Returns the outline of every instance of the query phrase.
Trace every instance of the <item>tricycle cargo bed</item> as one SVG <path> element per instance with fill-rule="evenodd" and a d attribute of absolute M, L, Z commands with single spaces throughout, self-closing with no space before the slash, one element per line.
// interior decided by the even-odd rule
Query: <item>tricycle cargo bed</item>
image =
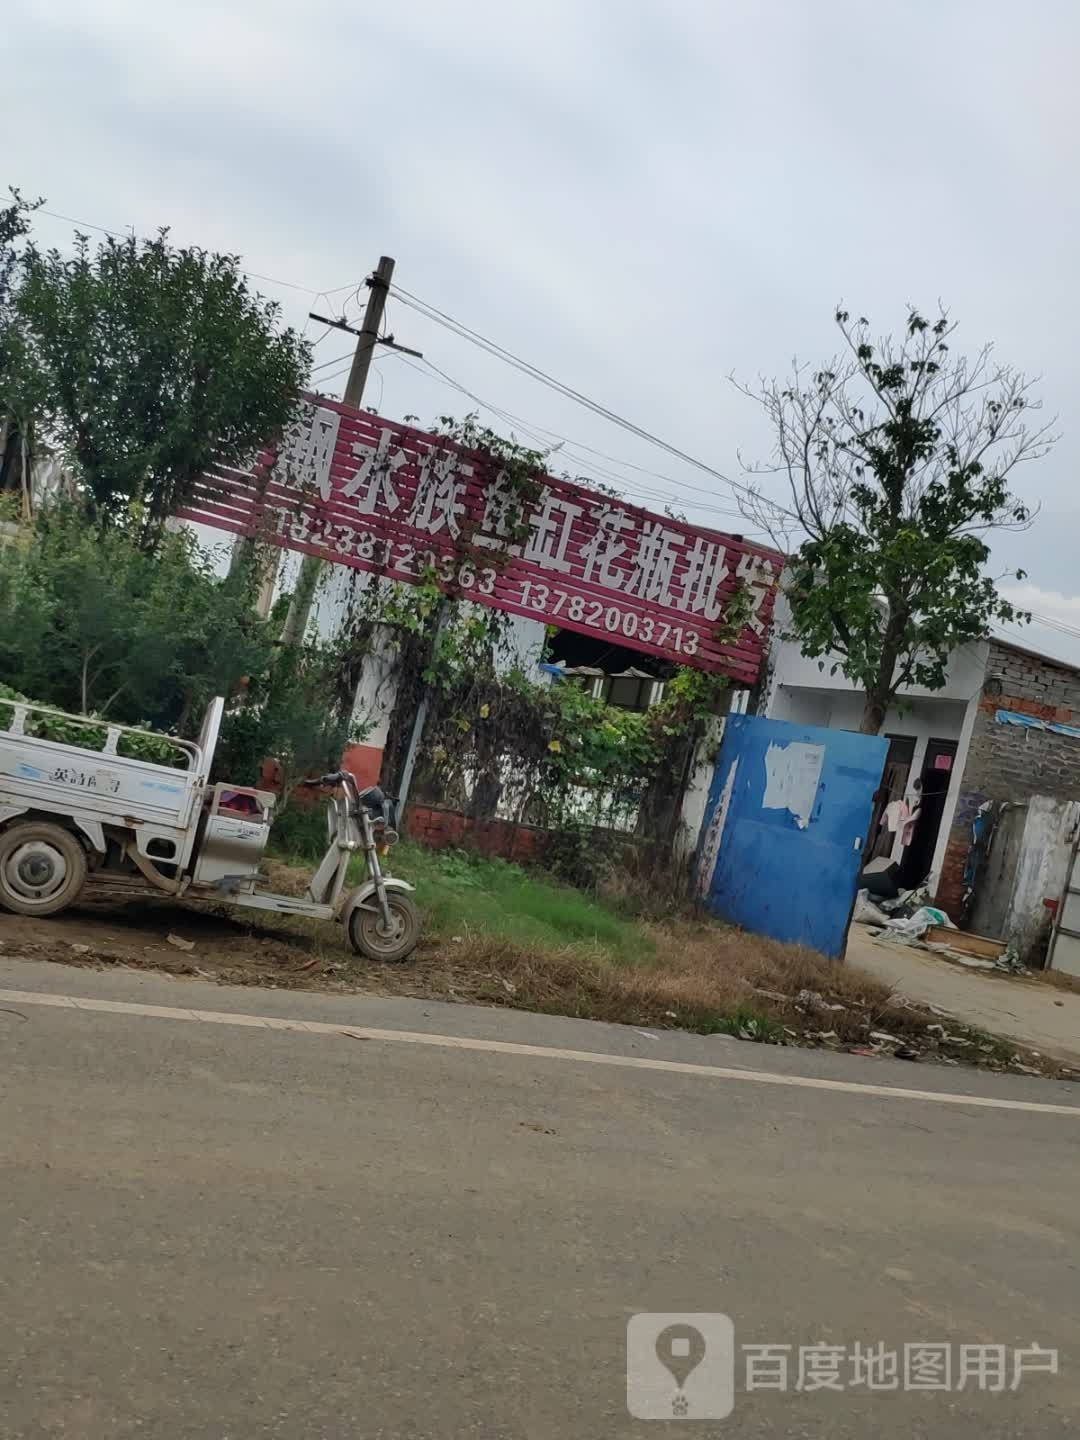
<path fill-rule="evenodd" d="M 203 736 L 198 744 L 137 729 L 56 711 L 35 704 L 4 700 L 0 706 L 0 825 L 25 812 L 66 818 L 74 823 L 96 849 L 103 849 L 101 826 L 118 827 L 135 835 L 137 849 L 145 854 L 151 839 L 160 840 L 159 853 L 173 861 L 182 861 L 198 815 L 213 749 L 202 742 L 216 739 L 220 702 L 214 703 L 214 734 Z M 148 748 L 148 742 L 157 752 L 175 754 L 176 766 L 119 754 L 121 748 Z M 77 738 L 75 742 L 44 737 L 49 730 Z"/>
<path fill-rule="evenodd" d="M 149 889 L 174 896 L 222 902 L 259 911 L 343 923 L 354 950 L 382 963 L 404 960 L 417 945 L 421 922 L 408 883 L 384 873 L 379 858 L 397 837 L 390 824 L 387 799 L 375 785 L 362 789 L 346 769 L 306 782 L 330 790 L 327 849 L 301 897 L 267 891 L 260 869 L 277 797 L 271 792 L 225 782 L 208 783 L 224 709 L 222 696 L 211 701 L 197 744 L 0 697 L 0 908 L 26 915 L 56 915 L 77 901 L 91 873 L 139 874 Z M 348 888 L 349 865 L 360 855 L 367 868 L 366 879 Z M 182 769 L 138 757 L 139 753 L 160 756 L 170 746 Z"/>

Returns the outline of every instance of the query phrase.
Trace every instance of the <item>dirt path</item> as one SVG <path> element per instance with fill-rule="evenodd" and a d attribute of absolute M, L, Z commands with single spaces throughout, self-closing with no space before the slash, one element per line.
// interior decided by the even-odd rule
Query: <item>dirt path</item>
<path fill-rule="evenodd" d="M 964 968 L 930 952 L 898 944 L 878 943 L 858 925 L 852 927 L 847 954 L 848 963 L 895 987 L 901 993 L 914 1001 L 937 1006 L 968 1024 L 1013 1039 L 1040 1052 L 1074 1064 L 1080 1062 L 1080 994 L 1052 987 L 1042 980 L 1004 975 L 988 975 Z"/>
<path fill-rule="evenodd" d="M 234 985 L 399 994 L 425 998 L 437 990 L 442 998 L 455 998 L 444 979 L 439 946 L 424 943 L 407 965 L 387 966 L 356 958 L 349 948 L 340 926 L 282 917 L 250 919 L 231 907 L 199 905 L 158 897 L 117 898 L 115 891 L 90 889 L 81 903 L 56 918 L 33 919 L 0 912 L 0 953 L 27 955 L 68 964 L 95 966 L 122 965 L 208 979 Z"/>

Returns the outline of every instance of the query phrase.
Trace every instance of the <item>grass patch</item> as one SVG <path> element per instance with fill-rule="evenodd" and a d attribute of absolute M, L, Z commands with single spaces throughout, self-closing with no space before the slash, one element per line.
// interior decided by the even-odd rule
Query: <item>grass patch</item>
<path fill-rule="evenodd" d="M 621 964 L 640 962 L 655 954 L 655 941 L 638 923 L 624 919 L 582 892 L 511 863 L 452 850 L 437 851 L 405 841 L 392 852 L 393 870 L 416 886 L 430 934 L 452 944 L 478 938 L 501 939 L 528 949 L 599 952 L 606 960 Z"/>
<path fill-rule="evenodd" d="M 306 806 L 293 802 L 274 818 L 270 840 L 270 850 L 278 857 L 295 866 L 313 866 L 322 858 L 328 844 L 327 805 L 321 802 Z"/>
<path fill-rule="evenodd" d="M 1006 1038 L 993 1035 L 975 1027 L 954 1023 L 950 1027 L 951 1033 L 960 1035 L 979 1049 L 980 1053 L 988 1055 L 997 1064 L 1006 1065 L 1016 1053 L 1024 1048 L 1017 1043 Z"/>
<path fill-rule="evenodd" d="M 257 934 L 275 934 L 320 961 L 316 971 L 306 959 L 282 978 L 280 961 L 269 957 L 264 973 L 280 977 L 268 982 L 255 972 L 246 983 L 327 983 L 342 988 L 375 988 L 381 992 L 483 1003 L 658 1029 L 680 1029 L 768 1043 L 806 1045 L 932 1058 L 1005 1070 L 1017 1053 L 1029 1060 L 1025 1047 L 977 1031 L 894 996 L 889 986 L 866 973 L 796 946 L 782 944 L 711 921 L 677 916 L 661 921 L 630 918 L 616 908 L 537 871 L 460 851 L 431 849 L 407 840 L 392 851 L 392 871 L 414 884 L 425 927 L 420 947 L 406 964 L 381 966 L 351 957 L 333 926 L 296 917 L 260 920 Z M 291 864 L 270 862 L 271 884 L 287 893 L 301 893 L 313 861 L 293 853 Z M 1057 1073 L 1058 1066 L 1044 1059 L 1036 1064 L 1043 1073 Z M 359 880 L 361 860 L 357 856 L 353 883 Z"/>
<path fill-rule="evenodd" d="M 751 1007 L 740 1005 L 731 1015 L 716 1015 L 714 1022 L 703 1018 L 697 1028 L 700 1034 L 725 1034 L 762 1043 L 779 1044 L 785 1041 L 785 1030 L 781 1024 Z"/>

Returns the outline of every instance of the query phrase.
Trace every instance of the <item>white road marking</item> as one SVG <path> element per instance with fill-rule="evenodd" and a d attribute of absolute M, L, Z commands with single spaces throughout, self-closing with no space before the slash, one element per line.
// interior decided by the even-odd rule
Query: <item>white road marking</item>
<path fill-rule="evenodd" d="M 991 1109 L 1062 1115 L 1080 1119 L 1080 1107 L 982 1096 L 976 1096 L 780 1074 L 704 1064 L 523 1044 L 514 1042 L 283 1018 L 170 1007 L 57 994 L 0 989 L 0 1002 L 112 1014 L 341 1036 L 376 1041 L 411 1044 L 671 1073 L 724 1080 Z"/>

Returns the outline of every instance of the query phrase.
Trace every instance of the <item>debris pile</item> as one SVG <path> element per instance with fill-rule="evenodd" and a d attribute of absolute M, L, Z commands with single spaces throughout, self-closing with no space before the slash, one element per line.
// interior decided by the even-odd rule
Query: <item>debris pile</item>
<path fill-rule="evenodd" d="M 870 999 L 864 1002 L 846 995 L 844 1001 L 818 990 L 802 989 L 788 999 L 783 1043 L 802 1044 L 875 1058 L 886 1058 L 934 1063 L 947 1066 L 970 1065 L 1005 1072 L 1080 1079 L 1075 1072 L 1036 1051 L 1018 1050 L 1013 1042 L 998 1038 L 966 1025 L 938 1007 L 914 1001 L 895 992 L 884 1007 Z M 764 999 L 778 1001 L 783 998 L 779 993 L 753 988 Z"/>
<path fill-rule="evenodd" d="M 1033 973 L 1022 963 L 1017 945 L 959 931 L 944 911 L 928 904 L 928 893 L 925 886 L 911 891 L 900 891 L 894 899 L 871 895 L 870 889 L 859 889 L 852 920 L 865 926 L 867 935 L 881 942 L 900 943 L 939 954 L 968 968 L 1025 976 Z"/>

